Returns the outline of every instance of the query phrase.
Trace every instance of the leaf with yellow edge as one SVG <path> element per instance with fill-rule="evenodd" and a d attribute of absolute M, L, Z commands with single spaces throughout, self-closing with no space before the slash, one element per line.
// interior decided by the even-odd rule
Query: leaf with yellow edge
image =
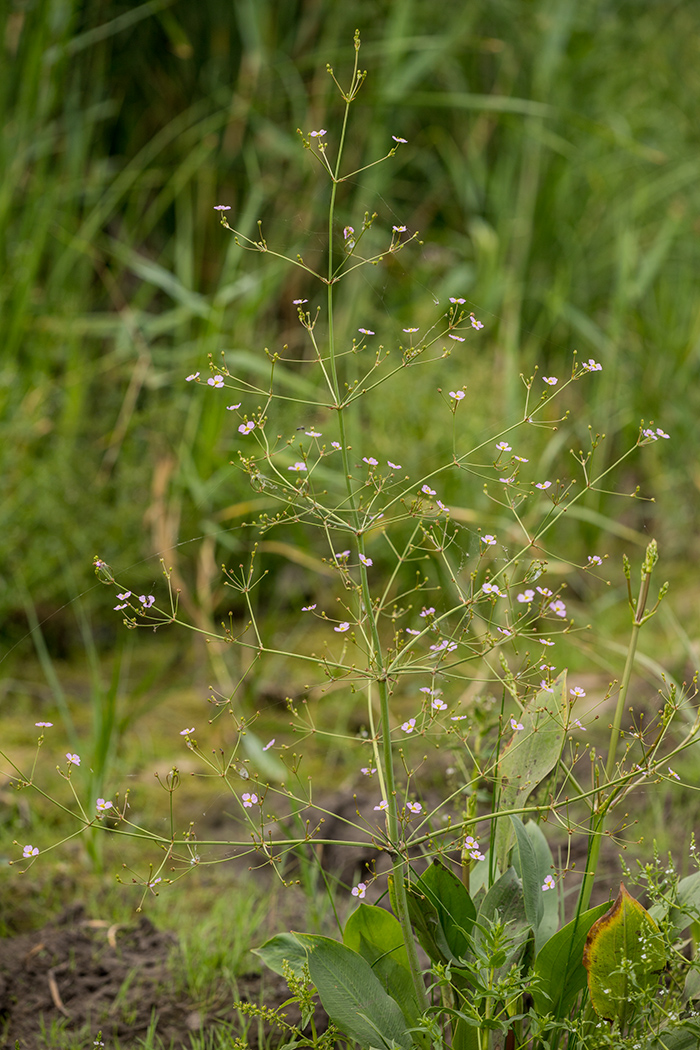
<path fill-rule="evenodd" d="M 665 967 L 666 957 L 659 928 L 644 907 L 628 893 L 622 883 L 618 896 L 610 910 L 595 922 L 588 933 L 583 956 L 583 964 L 587 971 L 590 997 L 596 1013 L 607 1020 L 617 1019 L 621 1026 L 625 1024 L 638 988 L 648 986 L 654 974 Z"/>

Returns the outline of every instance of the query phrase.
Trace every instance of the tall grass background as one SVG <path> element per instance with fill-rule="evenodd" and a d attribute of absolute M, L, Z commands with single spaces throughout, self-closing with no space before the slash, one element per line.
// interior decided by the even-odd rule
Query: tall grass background
<path fill-rule="evenodd" d="M 601 455 L 610 458 L 651 418 L 673 436 L 636 462 L 621 484 L 658 497 L 628 510 L 604 494 L 573 528 L 574 542 L 586 553 L 593 525 L 630 544 L 656 535 L 679 564 L 697 554 L 698 466 L 700 315 L 696 286 L 700 269 L 699 12 L 695 4 L 613 0 L 482 0 L 434 5 L 417 0 L 357 0 L 351 5 L 305 0 L 96 2 L 14 0 L 0 10 L 4 73 L 0 81 L 0 267 L 0 630 L 7 648 L 83 590 L 81 618 L 105 602 L 89 565 L 97 551 L 138 586 L 153 586 L 159 551 L 173 567 L 190 615 L 208 623 L 221 605 L 219 566 L 251 543 L 241 525 L 261 504 L 235 466 L 235 430 L 221 400 L 183 380 L 225 350 L 229 368 L 266 385 L 265 345 L 301 357 L 302 341 L 293 300 L 309 290 L 269 255 L 242 252 L 217 223 L 214 204 L 230 204 L 236 227 L 254 236 L 258 219 L 269 242 L 287 254 L 318 258 L 325 205 L 295 129 L 333 128 L 326 62 L 341 72 L 350 64 L 353 30 L 360 27 L 366 78 L 351 131 L 350 152 L 359 165 L 387 151 L 393 133 L 409 140 L 395 162 L 366 171 L 343 188 L 341 222 L 358 227 L 365 211 L 377 211 L 384 230 L 397 223 L 421 232 L 421 243 L 350 282 L 340 308 L 350 333 L 365 323 L 391 344 L 403 326 L 426 324 L 448 295 L 464 296 L 486 326 L 484 337 L 446 362 L 444 384 L 469 383 L 470 408 L 462 417 L 475 435 L 518 413 L 521 370 L 564 375 L 573 349 L 604 364 L 588 415 L 608 434 Z M 435 392 L 414 384 L 411 371 L 363 420 L 364 440 L 381 452 L 400 451 L 408 468 L 415 448 L 440 450 L 449 438 L 429 425 Z M 285 593 L 295 600 L 295 565 L 323 571 L 306 537 L 266 540 L 261 557 L 290 566 Z M 464 516 L 494 514 L 477 486 L 448 494 Z M 312 379 L 302 361 L 284 371 L 288 389 L 302 396 Z M 558 433 L 559 448 L 586 447 L 586 429 L 565 422 Z M 289 430 L 307 422 L 295 407 L 284 422 Z M 84 620 L 68 636 L 85 635 Z"/>

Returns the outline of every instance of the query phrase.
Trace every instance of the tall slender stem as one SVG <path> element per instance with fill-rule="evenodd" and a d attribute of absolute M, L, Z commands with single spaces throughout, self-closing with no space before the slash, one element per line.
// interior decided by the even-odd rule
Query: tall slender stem
<path fill-rule="evenodd" d="M 620 734 L 622 717 L 627 699 L 641 627 L 653 613 L 645 614 L 652 571 L 658 559 L 657 541 L 652 540 L 648 546 L 642 569 L 639 595 L 636 601 L 631 597 L 629 563 L 625 560 L 625 572 L 628 584 L 629 601 L 632 612 L 632 631 L 612 725 L 605 771 L 606 787 L 614 778 L 617 751 Z M 588 909 L 600 852 L 603 834 L 611 797 L 604 798 L 600 794 L 595 801 L 591 817 L 586 868 L 579 896 L 579 911 Z"/>
<path fill-rule="evenodd" d="M 341 403 L 335 348 L 334 315 L 334 284 L 333 242 L 335 207 L 350 104 L 355 96 L 358 79 L 358 40 L 351 87 L 345 98 L 345 110 L 336 162 L 333 172 L 328 224 L 328 249 L 327 292 L 329 371 L 338 414 L 342 460 L 348 499 L 347 504 L 355 533 L 360 556 L 360 615 L 364 614 L 370 626 L 372 658 L 379 697 L 380 715 L 382 779 L 385 785 L 387 808 L 387 832 L 391 854 L 396 907 L 410 966 L 414 988 L 421 1011 L 429 1007 L 409 915 L 405 882 L 407 863 L 401 854 L 400 831 L 394 763 L 390 726 L 389 691 L 380 635 L 365 563 L 364 538 L 362 534 L 359 510 L 352 484 L 343 407 Z M 369 689 L 368 704 L 372 705 L 373 699 Z"/>

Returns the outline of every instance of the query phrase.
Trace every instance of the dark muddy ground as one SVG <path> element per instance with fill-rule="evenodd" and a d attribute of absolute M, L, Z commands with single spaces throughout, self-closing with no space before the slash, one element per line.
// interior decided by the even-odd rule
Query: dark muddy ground
<path fill-rule="evenodd" d="M 82 907 L 76 906 L 40 930 L 0 940 L 0 1026 L 2 1050 L 45 1048 L 57 1046 L 59 1026 L 75 1036 L 76 1045 L 92 1046 L 99 1031 L 107 1048 L 118 1040 L 120 1048 L 138 1047 L 157 1017 L 156 1033 L 163 1045 L 178 1050 L 191 1047 L 190 1034 L 209 1031 L 213 1026 L 225 1024 L 236 1034 L 244 1034 L 244 1022 L 235 1008 L 233 997 L 211 1004 L 205 1012 L 199 1004 L 187 1001 L 173 982 L 170 962 L 178 947 L 172 934 L 159 932 L 145 916 L 127 927 L 86 919 Z M 265 974 L 264 997 L 267 1006 L 277 1007 L 290 996 L 286 985 L 279 977 Z M 241 1001 L 260 1002 L 262 978 L 256 973 L 239 978 L 238 996 Z M 253 1047 L 257 1042 L 257 1023 L 253 1023 L 247 1038 Z M 290 1023 L 296 1023 L 300 1017 L 290 1008 L 284 1010 Z"/>

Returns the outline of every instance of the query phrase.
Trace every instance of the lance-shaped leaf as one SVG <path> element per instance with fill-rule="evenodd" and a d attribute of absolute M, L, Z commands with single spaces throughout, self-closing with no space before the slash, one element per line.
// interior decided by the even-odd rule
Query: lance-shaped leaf
<path fill-rule="evenodd" d="M 322 1004 L 331 1019 L 345 1036 L 366 1048 L 377 1048 L 383 1050 L 399 1047 L 403 1050 L 411 1050 L 413 1042 L 401 1010 L 396 1002 L 386 991 L 366 960 L 344 945 L 325 937 L 316 937 L 308 955 L 308 965 L 311 979 L 317 990 Z"/>
<path fill-rule="evenodd" d="M 528 704 L 519 716 L 519 721 L 523 728 L 514 732 L 499 761 L 500 790 L 499 810 L 503 811 L 522 808 L 530 795 L 551 771 L 559 759 L 565 736 L 568 714 L 567 685 L 566 671 L 563 671 L 547 690 L 543 689 Z M 499 820 L 496 832 L 496 857 L 502 873 L 508 867 L 507 858 L 513 838 L 513 827 L 510 820 Z"/>
<path fill-rule="evenodd" d="M 653 979 L 652 975 L 664 968 L 666 959 L 659 928 L 644 907 L 629 894 L 622 883 L 618 896 L 611 909 L 592 925 L 584 947 L 583 964 L 588 972 L 588 984 L 592 1004 L 597 1014 L 608 1020 L 617 1019 L 624 1026 L 630 1011 L 635 991 L 634 984 L 645 986 Z"/>

